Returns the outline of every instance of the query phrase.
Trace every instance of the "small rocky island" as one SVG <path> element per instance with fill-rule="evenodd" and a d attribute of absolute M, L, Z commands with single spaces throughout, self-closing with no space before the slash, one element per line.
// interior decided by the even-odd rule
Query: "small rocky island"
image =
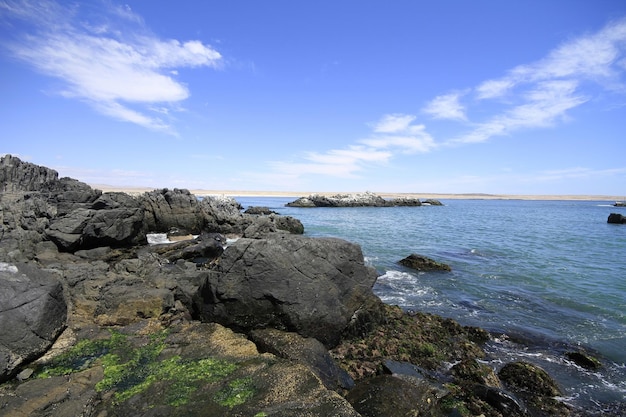
<path fill-rule="evenodd" d="M 6 155 L 0 162 L 0 414 L 8 416 L 177 416 L 181 415 L 234 416 L 530 416 L 569 416 L 571 409 L 559 400 L 560 389 L 542 369 L 525 362 L 508 363 L 495 370 L 483 363 L 488 332 L 434 315 L 405 311 L 381 302 L 371 291 L 377 277 L 376 271 L 365 264 L 360 246 L 340 239 L 305 237 L 300 221 L 263 210 L 244 213 L 234 199 L 209 197 L 201 201 L 184 189 L 158 189 L 138 196 L 102 192 L 71 178 L 59 178 L 56 171 Z M 147 244 L 151 232 L 167 235 L 167 243 Z"/>
<path fill-rule="evenodd" d="M 328 196 L 317 194 L 313 194 L 306 197 L 299 198 L 292 202 L 285 204 L 289 207 L 300 207 L 304 208 L 321 207 L 396 207 L 403 206 L 405 207 L 429 205 L 443 205 L 440 201 L 432 199 L 422 201 L 416 198 L 405 197 L 390 199 L 386 199 L 372 192 L 364 192 L 366 193 L 339 194 Z"/>

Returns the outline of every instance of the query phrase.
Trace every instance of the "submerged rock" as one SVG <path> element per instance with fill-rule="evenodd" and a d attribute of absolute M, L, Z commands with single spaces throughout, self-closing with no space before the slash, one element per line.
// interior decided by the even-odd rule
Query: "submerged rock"
<path fill-rule="evenodd" d="M 594 370 L 598 369 L 602 367 L 602 363 L 597 359 L 586 352 L 580 350 L 578 351 L 570 351 L 565 353 L 566 357 L 571 360 L 578 365 L 588 369 Z"/>
<path fill-rule="evenodd" d="M 567 405 L 555 399 L 563 394 L 556 383 L 543 369 L 536 365 L 521 361 L 506 364 L 497 374 L 508 388 L 523 399 L 531 410 L 542 415 L 565 416 L 570 416 L 570 410 Z"/>
<path fill-rule="evenodd" d="M 449 265 L 442 263 L 421 255 L 416 254 L 412 254 L 407 257 L 399 261 L 399 265 L 400 264 L 409 268 L 414 269 L 420 271 L 451 271 L 451 267 Z"/>

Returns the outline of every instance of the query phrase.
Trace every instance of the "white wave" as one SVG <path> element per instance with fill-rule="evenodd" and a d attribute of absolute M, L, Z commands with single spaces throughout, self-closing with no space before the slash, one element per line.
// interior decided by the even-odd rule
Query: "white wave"
<path fill-rule="evenodd" d="M 148 244 L 155 245 L 155 244 L 159 244 L 172 243 L 168 238 L 166 233 L 147 233 L 146 236 Z"/>
<path fill-rule="evenodd" d="M 399 306 L 405 305 L 408 303 L 408 299 L 404 297 L 395 295 L 379 295 L 379 297 L 383 303 L 390 305 L 401 305 Z"/>
<path fill-rule="evenodd" d="M 18 268 L 14 265 L 3 262 L 0 262 L 0 272 L 18 273 Z"/>
<path fill-rule="evenodd" d="M 370 266 L 374 266 L 376 261 L 379 259 L 376 257 L 364 256 L 364 261 L 365 265 Z"/>
<path fill-rule="evenodd" d="M 387 281 L 385 280 L 392 281 L 396 281 L 398 280 L 411 282 L 409 281 L 415 281 L 415 277 L 412 274 L 405 272 L 394 270 L 390 270 L 378 278 L 380 280 Z"/>
<path fill-rule="evenodd" d="M 388 304 L 411 306 L 425 306 L 432 303 L 439 306 L 441 299 L 432 299 L 435 292 L 433 288 L 423 285 L 416 274 L 394 270 L 388 270 L 378 278 L 375 289 L 376 293 L 382 301 Z"/>

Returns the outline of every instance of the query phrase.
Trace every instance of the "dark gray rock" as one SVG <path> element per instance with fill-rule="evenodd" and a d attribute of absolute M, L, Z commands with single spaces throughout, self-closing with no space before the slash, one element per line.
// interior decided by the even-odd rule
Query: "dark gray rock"
<path fill-rule="evenodd" d="M 251 206 L 253 207 L 250 207 L 244 211 L 245 214 L 258 215 L 262 215 L 279 214 L 267 207 Z"/>
<path fill-rule="evenodd" d="M 198 310 L 205 321 L 216 321 L 229 327 L 245 331 L 269 327 L 296 332 L 303 336 L 316 338 L 328 347 L 337 343 L 341 334 L 353 315 L 372 294 L 371 289 L 376 279 L 375 269 L 365 266 L 360 246 L 349 242 L 332 238 L 311 238 L 295 235 L 279 234 L 260 239 L 242 238 L 227 248 L 199 290 Z"/>
<path fill-rule="evenodd" d="M 52 220 L 46 232 L 47 237 L 55 243 L 61 251 L 70 252 L 107 246 L 116 247 L 124 247 L 145 242 L 144 220 L 143 209 L 136 207 L 122 207 L 116 208 L 99 210 L 79 208 L 74 210 L 66 215 Z"/>
<path fill-rule="evenodd" d="M 158 255 L 171 263 L 175 263 L 179 260 L 190 260 L 198 264 L 204 264 L 213 261 L 221 256 L 227 244 L 227 238 L 222 234 L 204 232 L 194 239 L 184 240 L 176 242 L 155 245 L 150 247 L 149 251 Z"/>
<path fill-rule="evenodd" d="M 602 363 L 596 358 L 592 356 L 588 353 L 581 350 L 576 351 L 569 351 L 565 353 L 566 357 L 578 365 L 583 367 L 587 369 L 596 370 L 602 368 Z"/>
<path fill-rule="evenodd" d="M 234 198 L 225 196 L 205 196 L 200 204 L 201 208 L 207 220 L 206 230 L 212 232 L 217 232 L 225 234 L 231 234 L 242 235 L 243 231 L 253 222 L 253 216 L 245 216 L 241 211 L 243 208 Z"/>
<path fill-rule="evenodd" d="M 241 205 L 229 197 L 207 197 L 201 202 L 186 189 L 167 189 L 155 190 L 136 197 L 117 192 L 105 193 L 93 189 L 86 184 L 71 178 L 59 178 L 56 171 L 23 161 L 10 155 L 0 158 L 0 259 L 19 261 L 33 260 L 37 255 L 36 245 L 44 241 L 51 240 L 61 252 L 73 252 L 101 247 L 119 248 L 145 244 L 147 233 L 163 233 L 178 229 L 190 234 L 199 234 L 203 231 L 240 235 L 252 225 L 248 234 L 258 238 L 265 234 L 274 232 L 303 233 L 303 226 L 298 220 L 273 214 L 243 214 Z M 207 252 L 206 248 L 196 248 L 202 252 Z"/>
<path fill-rule="evenodd" d="M 434 199 L 427 199 L 423 201 L 422 200 L 422 205 L 428 205 L 439 206 L 443 206 L 443 204 L 441 201 Z"/>
<path fill-rule="evenodd" d="M 89 220 L 82 231 L 82 241 L 81 248 L 87 249 L 105 246 L 118 247 L 125 247 L 146 242 L 146 237 L 143 210 L 139 208 L 125 207 L 106 210 L 97 210 Z"/>
<path fill-rule="evenodd" d="M 56 214 L 56 208 L 48 203 L 38 195 L 4 193 L 0 193 L 0 260 L 24 262 L 36 256 L 36 246 L 45 239 L 45 230 L 48 226 L 50 221 Z"/>
<path fill-rule="evenodd" d="M 434 260 L 424 256 L 416 254 L 412 254 L 407 257 L 399 261 L 399 265 L 400 264 L 406 267 L 420 271 L 451 271 L 450 266 L 446 264 L 438 262 Z"/>
<path fill-rule="evenodd" d="M 52 204 L 57 208 L 57 215 L 62 216 L 78 208 L 89 208 L 103 193 L 99 190 L 94 190 L 89 185 L 74 179 L 65 177 L 49 183 L 46 188 L 41 190 L 41 194 L 46 196 L 47 201 Z"/>
<path fill-rule="evenodd" d="M 360 382 L 348 394 L 346 398 L 360 415 L 366 417 L 413 416 L 439 416 L 437 406 L 439 399 L 439 391 L 423 380 L 414 380 L 383 374 Z"/>
<path fill-rule="evenodd" d="M 22 161 L 18 158 L 11 155 L 5 155 L 0 160 L 0 192 L 7 193 L 25 191 L 39 191 L 46 188 L 52 182 L 58 179 L 58 172 L 51 169 Z"/>
<path fill-rule="evenodd" d="M 510 417 L 529 417 L 530 415 L 523 403 L 513 395 L 500 388 L 476 383 L 472 384 L 469 384 L 468 389 L 474 395 L 487 403 L 505 416 Z"/>
<path fill-rule="evenodd" d="M 564 403 L 558 400 L 562 393 L 556 382 L 543 369 L 536 365 L 527 362 L 520 361 L 516 362 L 508 363 L 497 373 L 504 385 L 523 400 L 533 415 L 570 415 L 569 407 Z"/>
<path fill-rule="evenodd" d="M 125 208 L 140 208 L 141 204 L 140 200 L 128 194 L 121 192 L 108 192 L 101 195 L 92 203 L 90 208 L 96 210 L 114 209 Z"/>
<path fill-rule="evenodd" d="M 269 233 L 281 233 L 304 234 L 304 227 L 300 221 L 290 216 L 278 216 L 273 214 L 268 216 L 263 216 L 255 218 L 251 224 L 243 231 L 243 237 L 256 239 L 264 237 Z"/>
<path fill-rule="evenodd" d="M 274 329 L 261 329 L 250 332 L 250 338 L 257 346 L 260 352 L 268 352 L 280 357 L 302 363 L 308 366 L 320 379 L 326 388 L 333 390 L 342 389 L 350 389 L 354 386 L 354 382 L 348 374 L 336 364 L 322 343 L 313 338 L 305 338 L 293 332 L 286 332 Z"/>
<path fill-rule="evenodd" d="M 401 207 L 415 207 L 422 206 L 422 202 L 419 199 L 415 198 L 402 197 L 402 198 L 391 199 L 386 201 L 386 205 L 396 207 L 396 206 Z"/>
<path fill-rule="evenodd" d="M 51 222 L 49 227 L 46 231 L 47 237 L 56 244 L 60 251 L 72 252 L 80 248 L 82 233 L 87 224 L 93 216 L 95 212 L 95 210 L 79 208 L 64 216 L 55 219 Z"/>
<path fill-rule="evenodd" d="M 618 224 L 625 224 L 626 222 L 626 216 L 623 215 L 618 213 L 610 213 L 610 214 L 607 220 L 607 223 Z"/>
<path fill-rule="evenodd" d="M 19 367 L 40 356 L 49 348 L 65 326 L 67 315 L 67 307 L 63 294 L 63 288 L 60 282 L 48 273 L 28 264 L 20 264 L 16 265 L 0 262 L 0 381 L 5 381 L 17 372 Z"/>
<path fill-rule="evenodd" d="M 198 234 L 204 229 L 206 222 L 205 217 L 201 209 L 198 199 L 186 189 L 175 189 L 171 190 L 164 188 L 164 189 L 151 191 L 143 194 L 140 198 L 145 211 L 146 230 L 153 232 L 166 232 L 173 228 L 180 228 L 185 229 L 194 234 Z"/>

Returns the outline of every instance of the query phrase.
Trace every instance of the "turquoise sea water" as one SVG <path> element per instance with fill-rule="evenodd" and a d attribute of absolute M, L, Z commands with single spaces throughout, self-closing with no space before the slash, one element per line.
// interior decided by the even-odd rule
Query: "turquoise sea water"
<path fill-rule="evenodd" d="M 244 206 L 267 206 L 280 213 L 298 218 L 304 225 L 306 235 L 339 237 L 360 244 L 367 262 L 376 268 L 380 275 L 373 291 L 386 302 L 409 309 L 430 312 L 458 320 L 461 324 L 480 326 L 492 332 L 494 339 L 487 347 L 494 368 L 504 362 L 520 359 L 536 362 L 554 376 L 565 391 L 565 397 L 574 405 L 601 410 L 607 403 L 626 403 L 626 225 L 607 224 L 608 213 L 623 211 L 626 216 L 626 208 L 614 208 L 610 202 L 493 200 L 442 200 L 444 206 L 373 208 L 289 208 L 283 206 L 294 198 L 236 198 Z M 412 253 L 420 254 L 451 265 L 452 273 L 418 273 L 399 266 L 396 262 Z M 581 346 L 597 354 L 605 365 L 601 371 L 589 372 L 568 361 L 562 353 Z"/>

